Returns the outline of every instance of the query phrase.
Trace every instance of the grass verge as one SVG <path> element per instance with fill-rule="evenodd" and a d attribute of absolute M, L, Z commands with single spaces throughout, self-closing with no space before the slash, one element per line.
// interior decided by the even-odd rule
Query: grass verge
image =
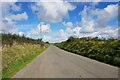
<path fill-rule="evenodd" d="M 26 66 L 26 64 L 30 63 L 33 59 L 43 52 L 46 48 L 40 48 L 40 45 L 34 44 L 36 45 L 30 44 L 25 44 L 21 45 L 16 45 L 11 47 L 7 47 L 7 46 L 3 48 L 3 52 L 2 50 L 3 54 L 3 60 L 2 58 L 3 62 L 2 66 L 3 66 L 2 72 L 2 76 L 3 80 L 10 78 L 21 69 L 25 66 Z"/>

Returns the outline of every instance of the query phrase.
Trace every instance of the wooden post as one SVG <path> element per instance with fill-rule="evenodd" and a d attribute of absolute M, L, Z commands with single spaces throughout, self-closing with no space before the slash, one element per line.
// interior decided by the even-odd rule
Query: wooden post
<path fill-rule="evenodd" d="M 40 47 L 44 47 L 44 42 L 42 42 L 42 23 L 41 25 L 42 18 L 40 18 L 40 38 L 41 36 L 40 43 Z"/>
<path fill-rule="evenodd" d="M 42 41 L 42 23 L 41 25 L 42 18 L 40 18 L 40 35 Z"/>

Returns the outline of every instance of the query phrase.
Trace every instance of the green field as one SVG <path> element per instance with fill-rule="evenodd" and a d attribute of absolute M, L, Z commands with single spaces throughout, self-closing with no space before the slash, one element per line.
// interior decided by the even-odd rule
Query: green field
<path fill-rule="evenodd" d="M 96 37 L 97 38 L 76 38 L 70 37 L 68 40 L 60 43 L 56 43 L 55 45 L 60 48 L 66 50 L 70 52 L 72 52 L 76 54 L 91 58 L 102 62 L 110 64 L 115 66 L 119 66 L 120 68 L 120 40 L 109 38 L 111 39 L 100 39 Z"/>

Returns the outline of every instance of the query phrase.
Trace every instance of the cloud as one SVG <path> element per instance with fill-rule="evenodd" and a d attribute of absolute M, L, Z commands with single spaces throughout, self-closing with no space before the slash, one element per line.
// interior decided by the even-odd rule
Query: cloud
<path fill-rule="evenodd" d="M 76 38 L 87 37 L 94 37 L 105 38 L 109 38 L 113 37 L 114 38 L 118 38 L 118 26 L 113 27 L 113 26 L 108 25 L 108 22 L 112 20 L 119 15 L 116 13 L 118 13 L 117 8 L 119 7 L 116 5 L 109 5 L 103 9 L 99 9 L 93 8 L 86 6 L 84 6 L 84 9 L 78 14 L 81 15 L 81 22 L 80 22 L 73 27 L 66 27 L 66 28 L 64 31 L 63 29 L 59 30 L 57 34 L 52 35 L 48 35 L 47 38 L 45 36 L 44 41 L 55 42 L 53 43 L 57 42 L 61 42 L 66 40 L 71 36 L 78 37 Z M 67 21 L 66 23 L 64 22 L 62 23 L 66 26 L 69 26 Z"/>
<path fill-rule="evenodd" d="M 38 35 L 39 33 L 39 31 L 35 28 L 36 29 L 32 29 L 26 33 L 26 36 L 32 38 Z"/>
<path fill-rule="evenodd" d="M 49 42 L 53 39 L 49 36 L 44 35 L 43 37 L 43 41 L 45 42 Z"/>
<path fill-rule="evenodd" d="M 17 34 L 21 36 L 24 34 L 26 33 L 23 33 L 21 30 L 20 32 L 18 27 L 16 27 L 16 22 L 13 21 L 9 18 L 5 18 L 2 23 L 2 27 L 0 27 L 0 32 L 11 33 L 13 34 Z"/>
<path fill-rule="evenodd" d="M 17 2 L 17 0 L 1 0 L 1 2 Z"/>
<path fill-rule="evenodd" d="M 15 4 L 15 2 L 2 2 L 1 5 L 2 5 L 1 10 L 2 8 L 2 12 L 3 16 L 2 14 L 3 17 L 8 15 L 13 13 L 10 12 L 12 11 L 10 10 L 15 11 L 21 11 L 21 7 L 20 6 Z"/>
<path fill-rule="evenodd" d="M 118 16 L 118 4 L 111 4 L 113 5 L 109 5 L 103 9 L 98 9 L 94 8 L 95 4 L 93 7 L 84 6 L 84 7 L 83 11 L 82 11 L 78 14 L 82 16 L 82 24 L 81 22 L 82 26 L 86 27 L 88 26 L 92 27 L 89 29 L 88 27 L 89 31 L 91 29 L 92 32 L 92 30 L 95 31 L 91 28 L 97 27 L 106 27 L 106 25 L 107 25 L 109 21 Z M 91 26 L 89 25 L 92 24 Z"/>
<path fill-rule="evenodd" d="M 28 16 L 26 12 L 22 12 L 24 13 L 13 15 L 15 14 L 13 14 L 9 16 L 7 16 L 11 19 L 16 21 L 21 20 L 27 20 L 28 18 Z"/>
<path fill-rule="evenodd" d="M 50 24 L 44 24 L 44 22 L 41 26 L 42 28 L 42 32 L 47 33 L 51 31 L 50 26 Z M 39 31 L 40 29 L 40 25 L 39 23 L 37 27 L 38 29 Z"/>
<path fill-rule="evenodd" d="M 57 0 L 60 2 L 38 2 L 31 6 L 31 8 L 33 11 L 34 12 L 37 14 L 38 18 L 42 17 L 44 19 L 49 22 L 55 23 L 56 22 L 60 22 L 63 20 L 61 19 L 68 16 L 68 11 L 71 11 L 75 9 L 76 7 L 67 2 L 61 1 L 63 0 Z"/>
<path fill-rule="evenodd" d="M 48 36 L 44 35 L 43 40 L 43 41 L 47 42 L 46 41 L 53 43 L 60 42 L 64 41 L 68 39 L 68 35 L 65 30 L 61 29 L 58 31 L 58 32 L 51 36 L 52 35 L 46 35 Z"/>
<path fill-rule="evenodd" d="M 68 36 L 67 38 L 68 34 L 66 33 L 67 32 L 62 29 L 59 30 L 61 31 L 59 31 L 57 36 L 55 36 L 59 39 L 58 40 L 62 41 L 67 40 Z"/>
<path fill-rule="evenodd" d="M 1 26 L 0 31 L 4 32 L 8 33 L 6 32 L 14 33 L 18 34 L 18 30 L 19 31 L 16 27 L 16 21 L 20 20 L 24 20 L 22 19 L 27 20 L 28 17 L 26 13 L 24 12 L 25 13 L 18 14 L 16 15 L 12 14 L 8 16 L 4 16 L 2 19 L 2 28 Z"/>
<path fill-rule="evenodd" d="M 72 27 L 73 25 L 73 23 L 71 22 L 65 22 L 67 23 L 63 22 L 63 25 L 67 27 Z"/>
<path fill-rule="evenodd" d="M 18 34 L 21 36 L 25 35 L 23 34 L 25 33 L 20 31 Z"/>
<path fill-rule="evenodd" d="M 107 23 L 114 18 L 118 16 L 118 4 L 114 5 L 115 4 L 111 5 L 108 5 L 106 8 L 102 9 L 97 9 L 94 11 L 93 12 L 94 15 L 97 16 L 96 23 L 97 21 L 97 25 L 96 26 L 106 27 Z"/>
<path fill-rule="evenodd" d="M 12 11 L 17 12 L 21 12 L 21 6 L 16 5 L 15 2 L 4 2 L 0 4 L 2 4 L 2 7 L 0 7 L 2 10 L 2 14 L 1 19 L 2 27 L 0 29 L 1 33 L 2 32 L 10 33 L 8 32 L 15 34 L 19 34 L 19 30 L 17 26 L 19 25 L 16 25 L 17 21 L 22 20 L 27 20 L 28 18 L 28 16 L 26 12 L 15 14 L 14 15 Z"/>
<path fill-rule="evenodd" d="M 103 9 L 106 11 L 111 15 L 114 14 L 114 11 L 118 11 L 118 4 L 116 5 L 112 4 L 114 5 L 110 5 Z M 115 14 L 115 16 L 116 16 L 116 15 Z"/>
<path fill-rule="evenodd" d="M 20 6 L 15 5 L 15 3 L 13 3 L 13 5 L 11 7 L 12 10 L 15 11 L 20 11 L 21 10 Z"/>
<path fill-rule="evenodd" d="M 87 36 L 94 37 L 98 37 L 96 36 L 101 37 L 108 38 L 112 37 L 117 38 L 117 33 L 118 35 L 117 30 L 117 25 L 116 27 L 110 26 L 109 27 L 108 22 L 112 20 L 118 16 L 118 5 L 116 4 L 114 5 L 109 5 L 103 9 L 97 9 L 85 6 L 84 7 L 83 11 L 81 12 L 80 13 L 81 17 L 82 16 L 81 26 L 79 26 L 80 30 L 79 29 L 80 34 L 79 36 L 80 38 L 83 34 L 83 38 L 84 36 L 87 37 Z"/>
<path fill-rule="evenodd" d="M 17 30 L 14 29 L 15 23 L 16 22 L 14 22 L 10 19 L 9 18 L 5 18 L 2 23 L 3 28 L 2 26 L 0 29 L 2 32 L 12 32 Z"/>
<path fill-rule="evenodd" d="M 93 32 L 90 32 L 88 33 L 80 31 L 82 30 L 82 27 L 77 26 L 79 27 L 70 28 L 66 28 L 66 30 L 60 29 L 62 30 L 59 30 L 56 34 L 52 35 L 45 36 L 43 37 L 43 41 L 47 42 L 46 41 L 53 43 L 65 41 L 70 37 L 73 36 L 77 38 L 86 37 L 94 37 L 105 38 L 109 38 L 113 37 L 114 38 L 118 38 L 118 28 L 116 27 L 106 26 L 108 27 L 100 28 L 100 29 Z"/>
<path fill-rule="evenodd" d="M 49 33 L 51 31 L 50 26 L 50 24 L 46 24 L 42 23 L 43 24 L 40 23 L 39 23 L 36 28 L 32 28 L 31 30 L 27 32 L 26 36 L 28 37 L 32 37 L 32 38 L 37 36 L 40 35 L 40 24 L 41 24 L 42 30 L 42 34 L 47 33 Z"/>
<path fill-rule="evenodd" d="M 75 33 L 74 35 L 78 36 L 79 37 L 89 37 L 87 36 L 94 37 L 101 37 L 108 38 L 112 37 L 117 38 L 118 35 L 117 30 L 118 32 L 117 27 L 117 26 L 115 27 L 107 25 L 109 24 L 107 23 L 115 18 L 117 18 L 118 14 L 118 5 L 116 4 L 113 5 L 109 5 L 103 9 L 97 9 L 85 6 L 84 7 L 83 11 L 82 11 L 79 13 L 82 17 L 82 21 L 79 23 L 82 25 L 80 25 L 74 29 Z"/>

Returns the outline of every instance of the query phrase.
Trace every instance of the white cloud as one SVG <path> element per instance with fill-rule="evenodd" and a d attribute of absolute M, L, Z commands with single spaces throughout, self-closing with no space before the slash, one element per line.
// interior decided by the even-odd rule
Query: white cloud
<path fill-rule="evenodd" d="M 21 20 L 27 20 L 28 18 L 28 16 L 26 12 L 22 12 L 24 13 L 13 15 L 15 14 L 13 14 L 9 16 L 8 17 L 13 20 L 18 20 L 16 21 Z"/>
<path fill-rule="evenodd" d="M 63 25 L 67 27 L 72 27 L 73 25 L 73 23 L 71 22 L 65 22 L 67 23 L 63 22 Z"/>
<path fill-rule="evenodd" d="M 73 29 L 74 34 L 73 35 L 77 37 L 79 37 L 80 33 L 82 28 L 78 26 Z"/>
<path fill-rule="evenodd" d="M 42 29 L 42 33 L 43 32 L 47 33 L 51 31 L 50 26 L 50 24 L 44 24 L 44 23 L 41 25 Z M 40 25 L 39 23 L 37 27 L 38 29 L 39 31 L 40 29 Z"/>
<path fill-rule="evenodd" d="M 117 4 L 115 5 L 108 5 L 106 8 L 102 9 L 93 9 L 90 7 L 85 6 L 82 12 L 80 12 L 81 17 L 82 16 L 81 27 L 81 29 L 82 27 L 81 32 L 95 32 L 97 29 L 99 31 L 101 29 L 108 28 L 108 21 L 112 20 L 113 18 L 117 17 L 118 13 L 118 5 Z M 96 18 L 97 19 L 94 18 L 95 16 Z"/>
<path fill-rule="evenodd" d="M 60 29 L 60 31 L 58 33 L 57 37 L 62 40 L 67 40 L 67 38 L 68 34 L 66 33 L 67 32 L 62 29 Z"/>
<path fill-rule="evenodd" d="M 15 4 L 15 2 L 2 2 L 1 5 L 2 5 L 1 10 L 2 8 L 2 12 L 3 16 L 2 14 L 3 17 L 13 13 L 10 12 L 10 10 L 17 11 L 21 11 L 21 7 Z"/>
<path fill-rule="evenodd" d="M 20 31 L 18 34 L 21 36 L 25 35 L 23 34 L 25 33 Z"/>
<path fill-rule="evenodd" d="M 43 37 L 43 41 L 45 41 L 46 43 L 46 41 L 54 43 L 59 42 L 66 41 L 67 40 L 69 35 L 68 34 L 65 30 L 61 29 L 56 33 L 53 33 L 53 35 L 48 35 Z"/>
<path fill-rule="evenodd" d="M 5 18 L 2 23 L 2 26 L 0 30 L 3 32 L 11 32 L 16 31 L 14 27 L 15 27 L 15 22 L 14 22 L 10 19 L 9 18 Z"/>
<path fill-rule="evenodd" d="M 15 5 L 15 3 L 13 3 L 13 5 L 11 7 L 12 10 L 16 11 L 20 11 L 21 10 L 20 6 Z"/>
<path fill-rule="evenodd" d="M 3 6 L 0 6 L 0 7 L 2 10 L 2 15 L 1 19 L 2 23 L 2 27 L 0 29 L 1 32 L 5 32 L 8 33 L 8 32 L 12 33 L 19 34 L 19 29 L 15 26 L 18 26 L 16 24 L 17 22 L 15 21 L 22 20 L 27 20 L 28 18 L 27 13 L 25 12 L 16 14 L 16 15 L 12 13 L 12 11 L 16 11 L 14 12 L 18 11 L 16 12 L 21 11 L 21 7 L 15 4 L 15 2 L 4 2 L 0 4 Z"/>
<path fill-rule="evenodd" d="M 68 27 L 66 30 L 60 29 L 56 35 L 55 34 L 54 42 L 59 42 L 66 41 L 72 32 L 70 34 L 70 31 L 69 31 L 67 32 Z M 70 28 L 68 29 L 70 30 Z"/>
<path fill-rule="evenodd" d="M 114 38 L 118 38 L 118 27 L 116 26 L 117 27 L 110 26 L 108 25 L 108 21 L 112 20 L 113 18 L 117 17 L 118 13 L 117 15 L 118 11 L 117 13 L 117 5 L 108 5 L 106 8 L 102 9 L 94 9 L 93 7 L 93 9 L 90 7 L 85 6 L 83 10 L 83 11 L 80 12 L 80 14 L 82 17 L 82 18 L 81 22 L 76 25 L 77 26 L 71 27 L 67 27 L 66 30 L 60 29 L 62 30 L 58 31 L 58 33 L 51 36 L 52 35 L 47 36 L 47 38 L 43 39 L 51 42 L 60 42 L 64 41 L 68 39 L 68 37 L 73 36 L 80 38 L 83 37 L 92 37 L 107 38 L 113 37 Z M 68 26 L 68 24 L 64 22 L 62 23 L 66 26 Z M 95 18 L 96 16 L 96 20 Z M 81 25 L 78 25 L 79 24 Z"/>
<path fill-rule="evenodd" d="M 93 11 L 93 14 L 97 16 L 96 23 L 97 21 L 97 25 L 96 26 L 106 27 L 107 23 L 114 18 L 118 16 L 118 4 L 114 5 L 108 5 L 106 8 L 102 9 L 97 9 Z"/>
<path fill-rule="evenodd" d="M 108 27 L 110 26 L 106 27 L 105 28 L 98 31 L 98 35 L 97 36 L 107 38 L 113 37 L 114 38 L 118 38 L 118 31 L 117 27 L 113 28 L 115 27 Z M 104 36 L 105 36 L 106 37 L 104 37 Z"/>
<path fill-rule="evenodd" d="M 39 33 L 39 31 L 35 28 L 36 29 L 32 29 L 26 33 L 26 36 L 32 38 L 38 35 Z"/>
<path fill-rule="evenodd" d="M 61 1 L 63 0 L 57 0 L 60 2 L 38 2 L 35 4 L 31 6 L 32 10 L 38 15 L 38 18 L 42 17 L 44 19 L 49 22 L 54 22 L 52 23 L 56 22 L 59 22 L 63 20 L 61 19 L 68 16 L 68 11 L 74 10 L 76 7 L 67 2 Z"/>
<path fill-rule="evenodd" d="M 2 20 L 2 11 L 0 11 L 0 23 Z M 0 3 L 0 10 L 2 10 L 2 3 Z"/>
<path fill-rule="evenodd" d="M 109 38 L 113 37 L 114 38 L 118 38 L 118 29 L 113 27 L 108 27 L 110 26 L 104 28 L 100 28 L 100 29 L 93 32 L 88 32 L 90 33 L 83 32 L 81 31 L 81 27 L 70 28 L 66 28 L 66 30 L 60 29 L 62 30 L 57 31 L 59 32 L 53 35 L 44 36 L 43 38 L 43 42 L 44 40 L 46 43 L 46 41 L 54 43 L 59 42 L 65 41 L 71 36 L 78 37 L 76 38 L 87 37 L 94 37 L 105 38 Z"/>
<path fill-rule="evenodd" d="M 16 15 L 12 14 L 9 16 L 4 16 L 2 20 L 2 28 L 1 26 L 0 31 L 5 32 L 9 32 L 18 34 L 18 29 L 16 27 L 16 22 L 14 21 L 18 20 L 16 21 L 24 19 L 26 20 L 28 17 L 26 13 L 24 12 L 25 13 L 18 14 Z"/>
<path fill-rule="evenodd" d="M 114 38 L 118 38 L 118 31 L 116 26 L 116 28 L 109 26 L 108 26 L 104 28 L 98 28 L 100 29 L 93 31 L 95 32 L 88 32 L 90 33 L 83 32 L 81 31 L 81 27 L 77 27 L 73 29 L 74 33 L 74 35 L 73 36 L 81 38 L 82 37 L 95 37 L 104 38 L 108 38 L 113 37 Z"/>
<path fill-rule="evenodd" d="M 82 28 L 81 32 L 93 32 L 94 30 L 95 23 L 92 21 L 90 21 L 82 24 Z"/>
<path fill-rule="evenodd" d="M 17 2 L 17 0 L 1 0 L 1 2 Z"/>
<path fill-rule="evenodd" d="M 49 36 L 44 35 L 43 40 L 43 41 L 48 42 L 49 42 L 53 39 Z"/>
<path fill-rule="evenodd" d="M 2 12 L 2 17 L 6 17 L 5 16 L 10 14 L 10 8 L 11 10 L 10 5 L 10 3 L 0 3 L 2 4 L 1 8 Z"/>
<path fill-rule="evenodd" d="M 72 35 L 74 31 L 73 30 L 73 29 L 68 27 L 67 29 L 66 27 L 66 32 L 70 35 Z"/>
<path fill-rule="evenodd" d="M 104 10 L 108 12 L 110 16 L 111 15 L 112 16 L 117 16 L 117 13 L 114 13 L 118 11 L 118 4 L 116 5 L 111 5 L 107 6 Z M 113 14 L 114 14 L 115 15 L 113 15 Z"/>
<path fill-rule="evenodd" d="M 36 28 L 33 28 L 29 31 L 28 31 L 26 35 L 28 36 L 26 37 L 32 37 L 32 38 L 36 36 L 40 35 L 40 23 L 39 23 Z M 42 23 L 41 25 L 42 29 L 42 34 L 47 33 L 49 33 L 51 31 L 50 26 L 50 24 L 46 24 Z"/>

